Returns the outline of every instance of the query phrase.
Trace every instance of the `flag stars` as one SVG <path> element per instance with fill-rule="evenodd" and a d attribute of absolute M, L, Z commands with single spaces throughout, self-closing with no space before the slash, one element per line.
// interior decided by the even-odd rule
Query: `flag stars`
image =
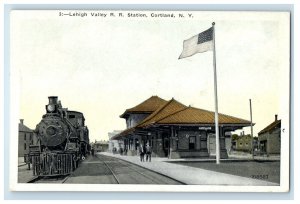
<path fill-rule="evenodd" d="M 198 43 L 196 44 L 200 44 L 205 42 L 210 41 L 213 39 L 213 27 L 209 28 L 208 30 L 204 31 L 198 35 Z"/>

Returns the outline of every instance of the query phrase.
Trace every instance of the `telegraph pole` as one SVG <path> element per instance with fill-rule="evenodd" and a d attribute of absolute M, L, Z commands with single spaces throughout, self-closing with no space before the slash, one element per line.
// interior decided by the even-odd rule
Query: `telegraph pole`
<path fill-rule="evenodd" d="M 251 126 L 251 132 L 252 146 L 252 157 L 254 160 L 254 143 L 253 130 L 252 115 L 252 108 L 251 99 L 249 99 L 250 107 L 250 112 Z"/>

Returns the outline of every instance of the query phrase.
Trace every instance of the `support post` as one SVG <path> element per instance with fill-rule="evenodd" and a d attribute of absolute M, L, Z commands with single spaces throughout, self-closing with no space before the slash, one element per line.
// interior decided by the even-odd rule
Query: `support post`
<path fill-rule="evenodd" d="M 171 159 L 172 145 L 172 138 L 174 137 L 174 133 L 173 126 L 171 126 L 171 136 L 169 138 L 169 149 L 168 158 Z"/>

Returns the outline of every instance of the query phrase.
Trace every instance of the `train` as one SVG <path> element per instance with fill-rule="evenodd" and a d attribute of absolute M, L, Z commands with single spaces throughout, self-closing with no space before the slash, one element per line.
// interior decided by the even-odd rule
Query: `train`
<path fill-rule="evenodd" d="M 82 112 L 72 111 L 62 107 L 61 101 L 58 101 L 58 96 L 48 96 L 49 101 L 47 105 L 45 105 L 46 112 L 42 117 L 41 121 L 37 124 L 34 133 L 37 138 L 36 144 L 30 145 L 29 148 L 29 153 L 25 155 L 25 162 L 32 165 L 33 175 L 38 176 L 58 176 L 71 174 L 79 165 L 81 161 L 85 160 L 91 149 L 89 141 L 89 132 L 88 128 L 85 124 L 85 118 Z"/>

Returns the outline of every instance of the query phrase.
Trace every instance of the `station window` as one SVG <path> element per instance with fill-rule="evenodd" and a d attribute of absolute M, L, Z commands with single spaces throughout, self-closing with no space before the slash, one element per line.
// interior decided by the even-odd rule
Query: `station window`
<path fill-rule="evenodd" d="M 24 141 L 26 141 L 26 133 L 24 133 Z"/>
<path fill-rule="evenodd" d="M 24 143 L 24 150 L 26 150 L 26 143 Z"/>
<path fill-rule="evenodd" d="M 191 149 L 195 149 L 196 137 L 194 136 L 190 136 L 189 139 L 189 147 L 190 151 Z"/>

